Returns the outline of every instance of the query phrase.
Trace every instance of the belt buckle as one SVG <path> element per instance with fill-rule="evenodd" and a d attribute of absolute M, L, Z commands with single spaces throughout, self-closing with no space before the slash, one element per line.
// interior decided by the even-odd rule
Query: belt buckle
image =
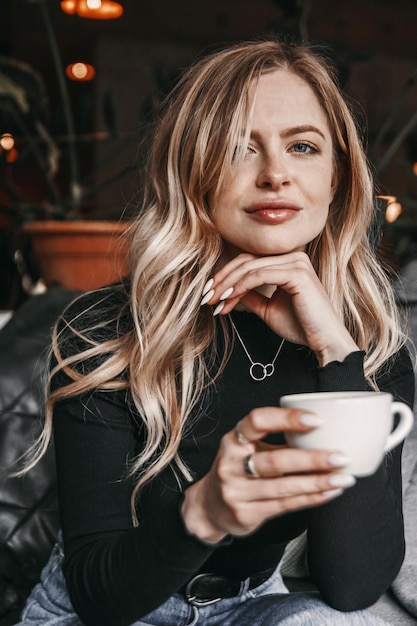
<path fill-rule="evenodd" d="M 184 594 L 188 603 L 193 606 L 199 607 L 203 607 L 208 606 L 217 602 L 221 600 L 221 597 L 203 600 L 203 599 L 200 600 L 196 595 L 192 593 L 192 588 L 195 582 L 205 577 L 210 575 L 210 573 L 201 573 L 192 578 L 188 583 L 185 590 Z"/>

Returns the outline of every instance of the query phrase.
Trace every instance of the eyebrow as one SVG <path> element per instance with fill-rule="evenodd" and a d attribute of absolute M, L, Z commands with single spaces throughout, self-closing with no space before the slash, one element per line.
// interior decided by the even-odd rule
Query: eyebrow
<path fill-rule="evenodd" d="M 293 127 L 286 130 L 281 135 L 285 138 L 292 136 L 292 135 L 307 132 L 314 132 L 318 134 L 324 139 L 325 139 L 325 135 L 324 134 L 318 127 L 311 125 L 302 125 L 294 127 Z"/>
<path fill-rule="evenodd" d="M 324 134 L 317 126 L 311 125 L 305 124 L 307 125 L 300 125 L 286 129 L 280 134 L 284 138 L 288 138 L 294 135 L 300 134 L 308 132 L 313 132 L 321 136 L 325 140 L 326 138 Z M 256 130 L 251 133 L 251 136 L 255 138 L 259 137 L 259 133 Z"/>

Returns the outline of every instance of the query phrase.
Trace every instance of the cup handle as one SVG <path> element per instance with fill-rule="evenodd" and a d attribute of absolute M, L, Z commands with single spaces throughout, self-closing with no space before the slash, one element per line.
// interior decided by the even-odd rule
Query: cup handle
<path fill-rule="evenodd" d="M 413 413 L 407 405 L 401 402 L 393 402 L 391 405 L 392 414 L 400 414 L 400 419 L 398 424 L 394 431 L 388 436 L 384 451 L 387 452 L 403 441 L 412 429 L 414 422 L 414 418 Z"/>

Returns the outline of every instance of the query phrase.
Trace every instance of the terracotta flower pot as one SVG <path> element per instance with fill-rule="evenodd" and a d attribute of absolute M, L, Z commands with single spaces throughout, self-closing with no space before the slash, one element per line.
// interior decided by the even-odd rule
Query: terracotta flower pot
<path fill-rule="evenodd" d="M 127 256 L 127 242 L 120 236 L 125 232 L 127 224 L 122 222 L 102 221 L 40 221 L 27 223 L 23 227 L 23 232 L 30 237 L 30 247 L 33 258 L 45 282 L 48 287 L 59 285 L 75 290 L 85 291 L 103 286 L 119 279 L 128 273 Z"/>

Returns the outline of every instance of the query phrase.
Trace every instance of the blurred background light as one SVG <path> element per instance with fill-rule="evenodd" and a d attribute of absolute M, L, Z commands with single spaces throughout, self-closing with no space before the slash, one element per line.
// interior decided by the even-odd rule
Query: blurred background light
<path fill-rule="evenodd" d="M 14 146 L 15 143 L 13 135 L 9 133 L 5 133 L 1 135 L 0 140 L 0 146 L 3 150 L 8 151 L 12 150 Z"/>
<path fill-rule="evenodd" d="M 382 195 L 378 195 L 377 198 L 381 199 L 386 201 L 385 217 L 386 223 L 392 223 L 396 221 L 403 211 L 402 204 L 398 202 L 396 196 L 387 195 L 387 196 Z"/>
<path fill-rule="evenodd" d="M 87 64 L 83 62 L 77 62 L 68 65 L 65 70 L 68 78 L 75 81 L 88 81 L 93 79 L 96 73 L 94 68 L 91 64 Z"/>
<path fill-rule="evenodd" d="M 72 15 L 75 14 L 80 17 L 94 19 L 114 19 L 120 17 L 123 13 L 123 6 L 114 0 L 62 0 L 60 4 L 61 8 L 64 12 Z"/>

